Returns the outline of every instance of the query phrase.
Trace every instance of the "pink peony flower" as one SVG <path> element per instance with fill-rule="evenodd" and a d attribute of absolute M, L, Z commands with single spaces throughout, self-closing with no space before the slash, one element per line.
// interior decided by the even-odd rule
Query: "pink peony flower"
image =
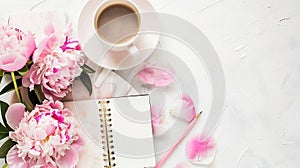
<path fill-rule="evenodd" d="M 53 55 L 47 55 L 45 58 L 37 60 L 32 66 L 29 71 L 22 80 L 24 86 L 29 87 L 31 91 L 34 89 L 34 85 L 41 85 L 43 93 L 44 93 L 46 98 L 51 99 L 57 100 L 65 97 L 67 93 L 71 91 L 71 85 L 76 77 L 80 76 L 82 70 L 75 55 L 67 52 L 63 52 L 61 53 L 53 53 Z"/>
<path fill-rule="evenodd" d="M 182 107 L 180 108 L 176 107 L 175 109 L 171 111 L 171 114 L 176 117 L 185 121 L 190 122 L 195 118 L 196 114 L 196 112 L 193 100 L 191 98 L 189 95 L 183 94 L 181 97 L 180 102 L 179 100 L 179 105 L 176 105 Z"/>
<path fill-rule="evenodd" d="M 25 33 L 18 29 L 10 26 L 4 26 L 0 27 L 0 70 L 5 70 L 3 71 L 11 72 L 19 70 L 25 66 L 30 57 L 34 51 L 36 47 L 36 45 L 33 37 L 31 33 L 32 32 Z"/>
<path fill-rule="evenodd" d="M 137 75 L 138 77 L 143 83 L 156 86 L 157 87 L 164 87 L 169 85 L 173 82 L 174 78 L 174 71 L 172 67 L 164 68 L 154 65 L 152 66 L 148 66 L 144 67 L 141 71 L 139 71 Z"/>
<path fill-rule="evenodd" d="M 70 26 L 68 27 L 66 31 L 62 30 L 56 30 L 53 24 L 50 23 L 45 27 L 44 32 L 45 36 L 44 37 L 39 44 L 33 56 L 33 62 L 35 62 L 39 59 L 46 57 L 47 55 L 51 55 L 55 52 L 72 52 L 77 53 L 78 56 L 78 52 L 80 53 L 81 48 L 78 41 L 73 39 L 70 37 L 71 33 L 72 30 Z"/>
<path fill-rule="evenodd" d="M 72 116 L 72 114 L 68 109 L 64 109 L 62 103 L 57 101 L 56 102 L 50 101 L 44 101 L 43 105 L 37 105 L 32 112 L 24 112 L 24 109 L 20 108 L 10 109 L 15 106 L 10 106 L 8 110 L 14 111 L 18 114 L 23 110 L 24 115 L 15 131 L 9 134 L 10 138 L 17 143 L 14 147 L 10 149 L 7 155 L 7 162 L 11 168 L 20 168 L 18 167 L 27 168 L 33 167 L 41 168 L 50 167 L 68 168 L 75 167 L 79 160 L 79 155 L 83 149 L 83 143 L 78 133 L 78 127 L 75 120 Z M 8 121 L 12 120 L 12 114 L 7 119 Z"/>
<path fill-rule="evenodd" d="M 31 91 L 34 89 L 34 85 L 41 85 L 43 93 L 44 93 L 46 98 L 51 99 L 58 100 L 66 96 L 67 93 L 71 91 L 71 85 L 76 77 L 80 76 L 82 69 L 80 68 L 83 64 L 83 59 L 80 51 L 76 50 L 79 49 L 77 41 L 69 41 L 69 37 L 64 35 L 63 33 L 55 32 L 53 25 L 49 25 L 45 30 L 46 37 L 42 40 L 37 49 L 34 53 L 33 60 L 34 63 L 27 74 L 23 77 L 22 82 L 25 87 L 29 87 Z"/>

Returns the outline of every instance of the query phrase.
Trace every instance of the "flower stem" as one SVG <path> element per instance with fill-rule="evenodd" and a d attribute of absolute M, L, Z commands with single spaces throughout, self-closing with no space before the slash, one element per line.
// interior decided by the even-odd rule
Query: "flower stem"
<path fill-rule="evenodd" d="M 21 101 L 22 103 L 19 91 L 17 84 L 16 79 L 14 72 L 11 72 L 11 75 L 14 86 L 18 100 L 21 104 Z"/>

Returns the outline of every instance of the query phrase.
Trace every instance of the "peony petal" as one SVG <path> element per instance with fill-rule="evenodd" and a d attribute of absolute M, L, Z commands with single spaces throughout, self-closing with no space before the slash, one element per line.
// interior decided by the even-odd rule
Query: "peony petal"
<path fill-rule="evenodd" d="M 16 146 L 15 146 L 11 148 L 8 152 L 6 157 L 8 165 L 9 165 L 9 168 L 30 168 L 30 167 L 27 162 L 22 159 L 23 158 L 18 157 L 18 150 Z"/>
<path fill-rule="evenodd" d="M 73 142 L 71 146 L 74 148 L 72 149 L 75 149 L 78 153 L 79 154 L 84 151 L 84 144 L 85 146 L 84 142 L 83 137 L 82 139 L 79 135 L 79 139 L 77 141 Z"/>
<path fill-rule="evenodd" d="M 152 123 L 153 134 L 156 136 L 160 135 L 167 131 L 169 128 L 169 124 L 166 120 L 166 115 L 165 111 L 166 100 L 165 93 L 160 89 L 153 89 L 150 94 L 150 101 L 151 105 L 150 107 Z"/>
<path fill-rule="evenodd" d="M 174 80 L 174 71 L 172 67 L 168 68 L 166 68 L 160 67 L 156 65 L 151 65 L 153 66 L 148 66 L 139 71 L 137 75 L 138 77 L 143 83 L 153 85 L 157 87 L 164 87 L 170 85 Z"/>
<path fill-rule="evenodd" d="M 79 44 L 79 42 L 77 40 L 69 41 L 69 37 L 67 36 L 66 36 L 64 44 L 61 46 L 60 47 L 64 53 L 66 50 L 76 50 L 78 48 Z"/>
<path fill-rule="evenodd" d="M 57 109 L 62 110 L 64 106 L 62 102 L 58 101 L 54 101 L 56 102 L 50 102 L 50 107 L 54 109 Z"/>
<path fill-rule="evenodd" d="M 31 73 L 32 75 L 33 68 L 30 68 L 28 72 L 27 72 L 25 76 L 23 76 L 22 81 L 22 85 L 25 87 L 29 87 L 31 84 L 30 79 Z"/>
<path fill-rule="evenodd" d="M 33 36 L 31 32 L 27 32 L 29 33 L 27 34 L 25 44 L 26 42 L 25 47 L 26 47 L 25 54 L 26 59 L 29 60 L 30 57 L 33 53 L 36 48 L 36 44 Z"/>
<path fill-rule="evenodd" d="M 183 94 L 181 98 L 178 102 L 179 104 L 176 105 L 171 111 L 171 113 L 173 116 L 188 122 L 190 122 L 194 119 L 196 115 L 196 111 L 194 106 L 194 102 L 193 101 L 189 95 Z"/>
<path fill-rule="evenodd" d="M 35 137 L 39 140 L 43 140 L 47 138 L 47 134 L 45 129 L 44 131 L 42 128 L 39 128 L 35 129 Z"/>
<path fill-rule="evenodd" d="M 14 52 L 10 53 L 4 54 L 0 56 L 0 69 L 5 70 L 3 71 L 11 72 L 19 70 L 25 66 L 27 61 L 27 59 L 19 54 L 20 53 L 12 53 Z"/>
<path fill-rule="evenodd" d="M 188 140 L 188 142 L 186 144 L 186 153 L 189 159 L 196 162 L 197 161 L 204 161 L 209 163 L 213 160 L 215 152 L 216 147 L 215 144 L 213 137 L 212 139 L 211 137 L 205 140 L 199 135 L 198 135 Z"/>
<path fill-rule="evenodd" d="M 50 136 L 49 143 L 54 146 L 56 146 L 60 144 L 60 138 L 57 134 L 56 136 Z"/>
<path fill-rule="evenodd" d="M 151 105 L 150 111 L 151 109 L 152 126 L 152 130 L 154 135 L 156 136 L 161 135 L 169 129 L 169 125 L 167 121 L 165 120 L 165 116 L 163 112 L 164 112 L 162 108 L 158 107 L 154 106 L 156 105 Z"/>
<path fill-rule="evenodd" d="M 151 113 L 152 121 L 160 121 L 160 117 L 162 116 L 163 109 L 154 105 L 151 105 L 150 109 Z"/>
<path fill-rule="evenodd" d="M 77 164 L 79 160 L 79 155 L 77 151 L 71 146 L 71 148 L 70 149 L 66 151 L 65 156 L 62 157 L 57 160 L 57 163 L 58 167 L 63 168 L 74 168 Z"/>
<path fill-rule="evenodd" d="M 48 36 L 49 36 L 54 33 L 55 33 L 55 28 L 53 24 L 52 23 L 48 23 L 44 28 L 44 34 Z"/>
<path fill-rule="evenodd" d="M 169 128 L 168 122 L 164 121 L 158 124 L 152 124 L 153 134 L 155 136 L 159 136 L 165 133 Z"/>
<path fill-rule="evenodd" d="M 57 44 L 58 38 L 56 35 L 57 34 L 52 34 L 49 36 L 43 38 L 45 39 L 42 39 L 37 48 L 34 52 L 33 56 L 33 60 L 34 64 L 39 58 L 43 58 L 48 55 L 46 54 L 51 54 L 52 50 L 54 50 Z"/>
<path fill-rule="evenodd" d="M 25 111 L 25 106 L 21 103 L 16 103 L 11 105 L 10 105 L 7 111 L 5 116 L 7 120 L 8 125 L 13 129 L 17 129 L 18 126 L 24 115 Z"/>
<path fill-rule="evenodd" d="M 179 163 L 174 167 L 177 168 L 190 168 L 190 166 L 186 163 L 181 163 L 183 162 Z"/>

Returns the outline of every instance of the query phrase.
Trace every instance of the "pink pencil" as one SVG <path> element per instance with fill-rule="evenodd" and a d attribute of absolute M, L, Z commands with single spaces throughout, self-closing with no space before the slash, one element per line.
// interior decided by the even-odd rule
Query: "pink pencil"
<path fill-rule="evenodd" d="M 173 152 L 182 141 L 188 134 L 192 129 L 196 122 L 200 117 L 202 113 L 202 110 L 201 112 L 197 114 L 195 118 L 194 118 L 186 129 L 185 131 L 177 141 L 162 158 L 157 164 L 155 167 L 156 168 L 161 168 L 161 167 L 163 164 L 167 159 Z"/>

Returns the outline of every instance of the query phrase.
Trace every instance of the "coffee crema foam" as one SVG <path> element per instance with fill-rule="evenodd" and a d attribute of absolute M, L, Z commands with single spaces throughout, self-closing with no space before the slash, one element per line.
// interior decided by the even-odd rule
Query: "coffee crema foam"
<path fill-rule="evenodd" d="M 105 41 L 112 44 L 120 44 L 128 42 L 138 34 L 140 28 L 140 24 L 139 17 L 137 13 L 137 10 L 130 6 L 126 4 L 111 4 L 113 5 L 109 5 L 102 10 L 99 11 L 97 17 L 96 15 L 95 24 L 98 35 Z"/>

